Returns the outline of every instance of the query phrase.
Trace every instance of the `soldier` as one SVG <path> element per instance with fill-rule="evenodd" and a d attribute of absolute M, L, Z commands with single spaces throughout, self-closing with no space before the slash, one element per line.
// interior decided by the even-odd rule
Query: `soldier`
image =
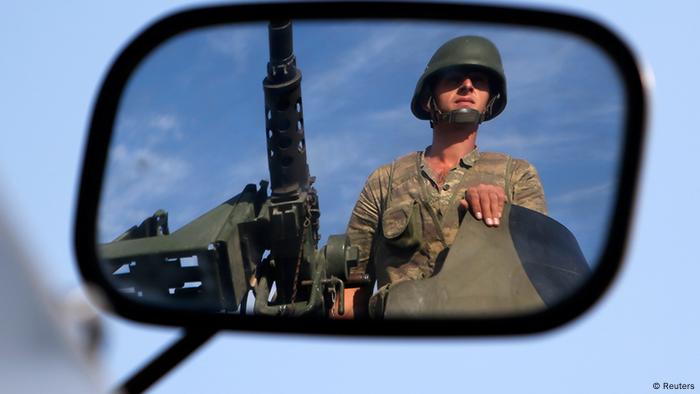
<path fill-rule="evenodd" d="M 374 171 L 367 180 L 352 213 L 347 230 L 351 243 L 360 247 L 360 261 L 350 274 L 368 273 L 376 277 L 378 292 L 369 299 L 371 288 L 346 289 L 346 318 L 365 316 L 368 303 L 370 318 L 378 303 L 383 303 L 390 286 L 400 281 L 424 279 L 439 271 L 458 230 L 461 219 L 467 211 L 487 226 L 499 226 L 505 201 L 547 214 L 543 188 L 535 168 L 527 162 L 501 153 L 481 152 L 477 149 L 476 140 L 480 123 L 494 118 L 504 110 L 507 101 L 506 81 L 499 52 L 493 43 L 481 36 L 461 36 L 448 41 L 435 52 L 417 83 L 410 108 L 417 118 L 430 121 L 433 143 L 423 151 L 409 153 Z"/>

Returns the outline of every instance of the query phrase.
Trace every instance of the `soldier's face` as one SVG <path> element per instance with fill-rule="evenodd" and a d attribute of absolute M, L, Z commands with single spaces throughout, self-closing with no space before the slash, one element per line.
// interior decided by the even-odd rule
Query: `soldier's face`
<path fill-rule="evenodd" d="M 436 102 L 441 111 L 447 112 L 463 108 L 470 108 L 475 109 L 482 113 L 485 111 L 490 96 L 489 91 L 489 81 L 487 75 L 481 71 L 460 69 L 446 71 L 437 81 L 434 87 L 434 93 Z"/>

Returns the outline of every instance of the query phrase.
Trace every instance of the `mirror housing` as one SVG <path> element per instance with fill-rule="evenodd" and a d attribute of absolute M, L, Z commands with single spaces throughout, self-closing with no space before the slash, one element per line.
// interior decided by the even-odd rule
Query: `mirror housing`
<path fill-rule="evenodd" d="M 188 327 L 213 327 L 241 330 L 351 335 L 429 336 L 522 334 L 547 330 L 568 322 L 583 313 L 604 293 L 619 269 L 632 215 L 644 136 L 646 96 L 637 62 L 628 47 L 610 30 L 591 20 L 561 13 L 516 8 L 475 5 L 416 3 L 339 2 L 335 3 L 293 3 L 240 5 L 204 8 L 180 12 L 157 21 L 136 37 L 117 58 L 109 70 L 98 95 L 93 111 L 82 171 L 75 231 L 76 254 L 81 272 L 86 281 L 101 289 L 114 312 L 126 318 L 142 322 Z M 550 308 L 525 316 L 453 320 L 386 320 L 382 321 L 314 319 L 311 325 L 307 319 L 287 319 L 283 321 L 265 316 L 242 316 L 235 314 L 215 314 L 166 306 L 160 307 L 136 302 L 116 290 L 100 269 L 96 233 L 97 215 L 105 172 L 106 159 L 119 104 L 130 77 L 143 59 L 165 41 L 181 33 L 208 26 L 258 21 L 263 22 L 280 15 L 295 20 L 333 19 L 338 20 L 365 19 L 426 20 L 509 24 L 524 27 L 535 27 L 569 33 L 590 41 L 611 60 L 617 70 L 624 88 L 623 150 L 619 168 L 619 182 L 607 239 L 604 244 L 599 263 L 588 280 L 575 294 Z M 181 252 L 187 255 L 222 253 L 216 249 L 217 237 L 202 236 L 201 242 Z M 233 295 L 225 307 L 230 307 L 245 298 L 239 290 L 244 283 L 232 283 Z M 104 246 L 103 257 L 118 259 L 128 257 L 115 246 Z M 326 253 L 338 254 L 345 242 L 337 239 Z M 241 215 L 249 217 L 255 204 L 251 202 Z M 254 199 L 256 192 L 246 188 L 242 194 Z M 142 240 L 134 239 L 144 248 L 156 247 Z M 160 250 L 173 251 L 182 245 L 169 245 Z M 177 239 L 176 231 L 169 239 Z"/>

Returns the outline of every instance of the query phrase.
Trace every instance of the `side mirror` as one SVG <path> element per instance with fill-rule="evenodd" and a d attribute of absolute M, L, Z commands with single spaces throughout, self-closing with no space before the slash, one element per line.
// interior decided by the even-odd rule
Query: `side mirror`
<path fill-rule="evenodd" d="M 551 329 L 579 316 L 603 294 L 619 269 L 632 213 L 644 135 L 645 93 L 636 60 L 627 46 L 608 29 L 588 19 L 552 12 L 471 4 L 393 3 L 297 3 L 224 6 L 183 11 L 158 21 L 138 35 L 115 60 L 102 85 L 93 111 L 81 181 L 75 238 L 79 267 L 85 280 L 101 290 L 114 312 L 135 321 L 189 327 L 353 335 L 474 335 L 519 334 Z M 442 234 L 443 251 L 425 247 L 426 231 L 418 238 L 434 277 L 384 286 L 395 266 L 365 265 L 376 255 L 345 234 L 347 222 L 366 178 L 376 167 L 430 144 L 430 125 L 411 116 L 410 103 L 415 85 L 433 51 L 450 37 L 476 34 L 488 37 L 501 51 L 508 84 L 508 107 L 500 116 L 479 126 L 479 151 L 500 151 L 533 163 L 545 188 L 549 218 L 517 206 L 518 191 L 504 187 L 516 205 L 507 204 L 504 224 L 498 232 L 467 216 L 452 237 Z M 355 287 L 383 294 L 381 319 L 331 319 L 331 314 L 343 313 L 344 290 Z M 397 212 L 397 218 L 427 217 L 429 197 L 414 211 Z M 457 207 L 458 196 L 429 219 L 438 224 Z M 392 250 L 399 255 L 417 245 L 407 244 Z M 381 210 L 372 231 L 381 231 Z M 527 291 L 534 303 L 522 302 Z M 430 286 L 424 294 L 415 287 Z"/>

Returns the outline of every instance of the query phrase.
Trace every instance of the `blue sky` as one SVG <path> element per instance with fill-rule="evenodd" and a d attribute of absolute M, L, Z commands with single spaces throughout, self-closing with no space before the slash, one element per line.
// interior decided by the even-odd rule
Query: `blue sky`
<path fill-rule="evenodd" d="M 339 339 L 226 332 L 218 336 L 153 388 L 152 392 L 235 391 L 316 392 L 331 386 L 338 392 L 357 392 L 359 387 L 385 391 L 422 392 L 627 393 L 654 393 L 653 382 L 700 384 L 699 357 L 700 310 L 697 306 L 697 284 L 700 274 L 696 249 L 698 213 L 691 204 L 699 194 L 693 162 L 700 146 L 695 117 L 698 52 L 691 50 L 700 34 L 697 20 L 698 2 L 639 2 L 631 6 L 620 2 L 551 0 L 537 2 L 539 6 L 582 13 L 605 23 L 622 36 L 641 57 L 651 87 L 651 112 L 647 144 L 631 237 L 621 273 L 604 297 L 578 320 L 553 332 L 525 337 L 434 340 Z M 57 302 L 81 282 L 75 266 L 72 236 L 79 173 L 91 107 L 102 78 L 116 53 L 143 27 L 175 9 L 204 3 L 167 1 L 103 3 L 80 1 L 54 3 L 25 1 L 8 3 L 0 17 L 0 72 L 0 128 L 4 140 L 0 146 L 0 219 L 11 224 L 25 254 L 35 262 L 32 269 Z M 102 317 L 107 336 L 101 359 L 93 365 L 102 372 L 105 388 L 119 381 L 179 335 L 177 329 L 138 324 L 104 313 Z M 361 370 L 360 385 L 339 385 L 339 372 Z M 311 365 L 319 372 L 314 386 L 298 384 Z M 269 365 L 277 363 L 282 355 L 290 361 L 270 380 Z M 37 379 L 46 378 L 37 370 Z"/>

